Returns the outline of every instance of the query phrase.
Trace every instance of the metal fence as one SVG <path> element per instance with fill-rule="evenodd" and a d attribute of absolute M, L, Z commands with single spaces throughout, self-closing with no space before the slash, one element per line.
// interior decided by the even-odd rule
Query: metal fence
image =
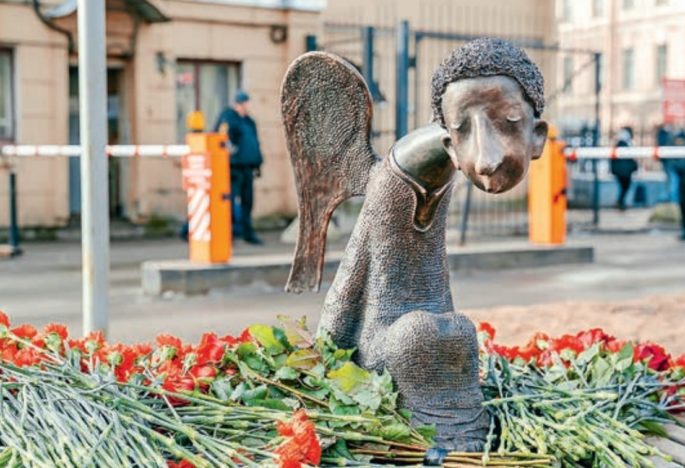
<path fill-rule="evenodd" d="M 487 20 L 479 19 L 482 23 L 480 32 L 474 27 L 468 32 L 450 30 L 449 18 L 465 12 L 457 8 L 430 8 L 426 7 L 422 12 L 424 24 L 437 25 L 436 29 L 413 29 L 409 22 L 401 21 L 394 25 L 383 22 L 379 25 L 372 25 L 361 22 L 352 24 L 326 23 L 321 36 L 309 38 L 309 48 L 333 52 L 347 59 L 358 68 L 367 81 L 374 101 L 374 112 L 372 134 L 375 148 L 382 154 L 388 151 L 394 142 L 406 133 L 431 121 L 430 86 L 433 71 L 452 50 L 475 38 L 494 34 L 499 30 L 512 30 L 511 23 L 526 23 L 524 18 L 505 18 L 506 12 L 490 11 Z M 473 188 L 465 178 L 461 177 L 456 181 L 451 207 L 451 227 L 457 230 L 467 225 L 469 237 L 476 238 L 522 235 L 527 234 L 527 186 L 525 182 L 506 194 L 492 196 Z M 510 34 L 496 34 L 522 46 L 541 69 L 546 81 L 547 108 L 544 117 L 553 122 L 557 117 L 558 101 L 575 81 L 594 80 L 593 93 L 598 94 L 599 55 L 590 50 L 566 50 L 545 42 L 543 35 L 531 35 L 522 27 Z M 579 226 L 586 226 L 592 222 L 592 212 L 584 207 L 568 218 Z M 558 74 L 568 56 L 577 57 L 578 67 Z M 582 117 L 597 122 L 599 99 L 590 114 Z M 591 142 L 598 142 L 599 135 L 591 135 Z M 468 208 L 468 224 L 463 222 Z"/>

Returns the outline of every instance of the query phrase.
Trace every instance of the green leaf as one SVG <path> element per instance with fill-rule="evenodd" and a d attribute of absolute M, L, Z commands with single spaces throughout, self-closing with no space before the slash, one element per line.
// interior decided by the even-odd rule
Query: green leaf
<path fill-rule="evenodd" d="M 259 343 L 269 354 L 274 355 L 282 353 L 286 349 L 282 343 L 276 336 L 274 332 L 274 327 L 262 324 L 256 324 L 249 327 L 249 331 L 251 336 L 256 339 Z"/>
<path fill-rule="evenodd" d="M 315 349 L 301 349 L 295 351 L 289 355 L 286 361 L 286 365 L 293 368 L 301 370 L 309 370 L 315 367 L 320 362 L 320 355 Z"/>
<path fill-rule="evenodd" d="M 274 377 L 278 380 L 294 380 L 298 378 L 299 374 L 296 370 L 291 367 L 284 366 L 284 367 L 279 368 Z"/>
<path fill-rule="evenodd" d="M 232 401 L 237 401 L 241 399 L 247 388 L 244 382 L 242 382 L 234 389 L 229 398 Z"/>
<path fill-rule="evenodd" d="M 285 411 L 289 412 L 293 409 L 283 402 L 284 401 L 273 399 L 253 399 L 246 401 L 246 406 L 255 406 L 282 411 Z"/>
<path fill-rule="evenodd" d="M 289 317 L 284 315 L 276 316 L 283 326 L 284 331 L 288 341 L 293 347 L 300 348 L 311 348 L 314 344 L 315 340 L 313 335 L 308 331 L 306 324 L 306 317 L 303 316 L 301 319 L 296 321 Z"/>
<path fill-rule="evenodd" d="M 221 377 L 214 380 L 211 385 L 211 391 L 219 400 L 224 401 L 228 401 L 233 391 L 233 388 L 230 382 L 231 379 L 227 377 Z"/>
<path fill-rule="evenodd" d="M 381 427 L 380 435 L 383 439 L 391 441 L 401 441 L 406 440 L 411 437 L 411 430 L 409 426 L 402 424 L 397 423 L 395 424 L 385 425 Z"/>
<path fill-rule="evenodd" d="M 608 385 L 611 381 L 613 376 L 613 370 L 611 366 L 605 358 L 599 357 L 593 364 L 591 373 L 592 377 L 592 381 L 595 387 L 604 387 Z"/>
<path fill-rule="evenodd" d="M 255 400 L 264 400 L 267 395 L 268 391 L 268 387 L 265 385 L 261 385 L 253 389 L 247 390 L 241 395 L 241 400 L 250 406 Z"/>
<path fill-rule="evenodd" d="M 639 423 L 639 430 L 644 433 L 661 437 L 667 437 L 668 433 L 664 427 L 660 424 L 654 421 L 644 420 Z"/>
<path fill-rule="evenodd" d="M 616 357 L 615 369 L 619 372 L 622 372 L 631 367 L 633 363 L 633 359 L 634 349 L 632 343 L 627 343 L 620 351 Z"/>
<path fill-rule="evenodd" d="M 584 351 L 578 356 L 576 364 L 579 366 L 583 366 L 591 362 L 599 353 L 600 349 L 600 343 L 595 343 Z"/>
<path fill-rule="evenodd" d="M 369 383 L 371 376 L 369 372 L 361 368 L 352 362 L 348 361 L 343 366 L 336 370 L 333 370 L 328 373 L 328 378 L 334 381 L 343 392 L 350 393 L 354 391 L 361 386 Z"/>
<path fill-rule="evenodd" d="M 437 435 L 437 430 L 435 426 L 436 425 L 421 425 L 423 426 L 418 426 L 414 429 L 420 434 L 429 441 L 432 441 Z"/>

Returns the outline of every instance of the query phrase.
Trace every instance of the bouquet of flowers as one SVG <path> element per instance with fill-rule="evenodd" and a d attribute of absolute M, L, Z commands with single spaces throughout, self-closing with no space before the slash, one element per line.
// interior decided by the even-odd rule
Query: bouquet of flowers
<path fill-rule="evenodd" d="M 368 466 L 373 463 L 418 464 L 433 443 L 434 427 L 411 427 L 410 414 L 398 406 L 390 375 L 365 371 L 352 361 L 354 350 L 338 349 L 328 337 L 314 337 L 303 322 L 280 316 L 281 327 L 255 324 L 236 337 L 205 333 L 197 344 L 191 346 L 170 335 L 158 335 L 155 344 L 109 344 L 99 332 L 71 340 L 66 327 L 52 323 L 39 331 L 31 325 L 11 326 L 8 317 L 0 312 L 0 467 L 38 466 L 134 466 L 189 467 L 271 465 L 291 468 L 306 465 Z M 482 385 L 493 420 L 485 454 L 449 453 L 444 466 L 543 466 L 577 464 L 608 466 L 648 465 L 648 456 L 661 454 L 643 440 L 643 433 L 660 433 L 661 423 L 670 420 L 669 411 L 683 409 L 685 358 L 672 358 L 656 345 L 622 343 L 597 330 L 555 339 L 539 334 L 524 347 L 507 348 L 494 343 L 495 331 L 486 324 L 480 324 Z"/>

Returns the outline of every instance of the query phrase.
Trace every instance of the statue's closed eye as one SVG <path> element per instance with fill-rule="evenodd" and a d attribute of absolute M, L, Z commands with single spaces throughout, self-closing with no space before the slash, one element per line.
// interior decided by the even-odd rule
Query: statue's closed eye
<path fill-rule="evenodd" d="M 468 125 L 468 117 L 463 117 L 456 123 L 451 126 L 452 129 L 458 131 L 464 131 L 467 129 Z"/>

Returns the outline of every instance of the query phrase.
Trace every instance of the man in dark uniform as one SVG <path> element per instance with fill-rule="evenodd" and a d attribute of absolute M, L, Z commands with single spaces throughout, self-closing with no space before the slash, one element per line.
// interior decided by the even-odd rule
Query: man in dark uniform
<path fill-rule="evenodd" d="M 250 244 L 260 245 L 263 243 L 256 234 L 252 225 L 253 190 L 254 178 L 260 176 L 260 169 L 263 159 L 258 138 L 256 123 L 249 115 L 250 105 L 249 95 L 243 91 L 238 91 L 235 96 L 233 107 L 227 107 L 220 115 L 215 126 L 215 131 L 228 132 L 231 154 L 230 162 L 231 174 L 232 220 L 234 237 L 241 237 Z"/>

